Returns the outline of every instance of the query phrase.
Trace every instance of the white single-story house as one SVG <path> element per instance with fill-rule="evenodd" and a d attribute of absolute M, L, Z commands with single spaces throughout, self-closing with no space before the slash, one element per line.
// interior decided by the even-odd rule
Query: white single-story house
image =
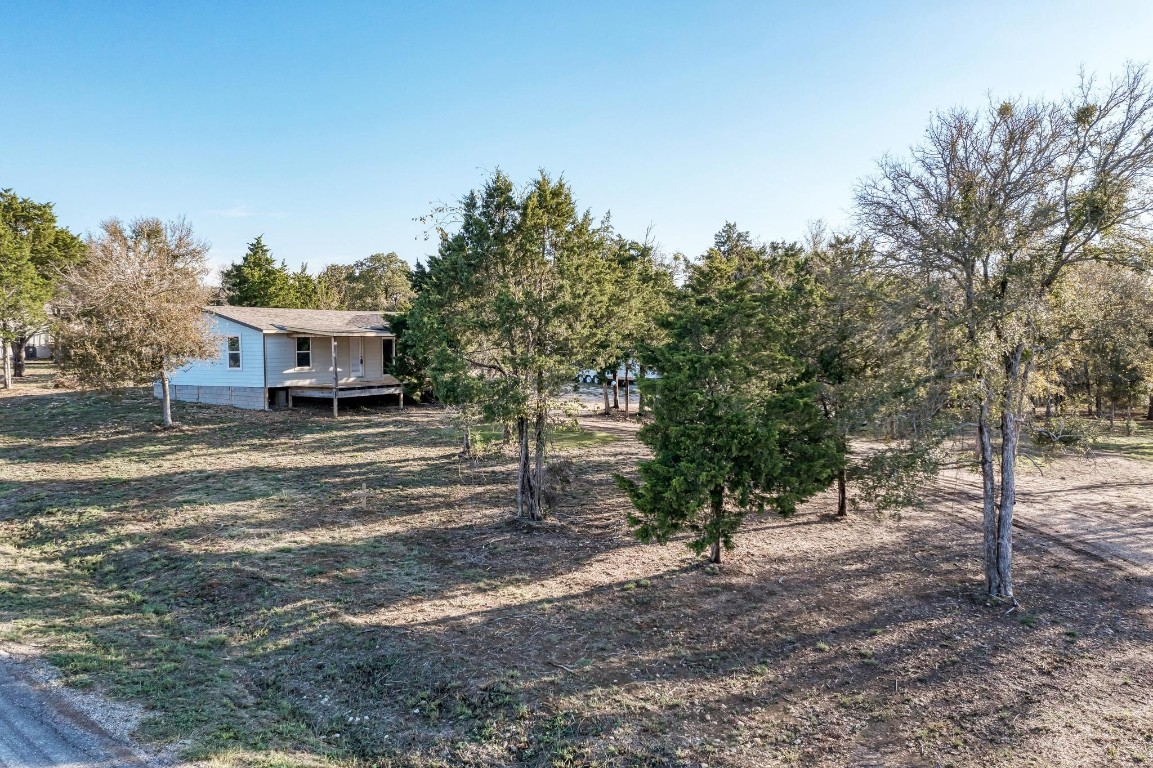
<path fill-rule="evenodd" d="M 213 358 L 190 363 L 169 375 L 171 398 L 177 400 L 265 410 L 272 406 L 291 406 L 294 397 L 331 398 L 335 416 L 340 399 L 388 394 L 397 395 L 403 407 L 403 389 L 399 380 L 387 373 L 395 353 L 395 336 L 383 314 L 370 312 L 217 306 L 204 308 L 218 342 L 219 354 Z M 159 381 L 153 389 L 158 398 L 162 395 Z"/>
<path fill-rule="evenodd" d="M 34 334 L 28 338 L 25 344 L 25 349 L 26 359 L 44 359 L 52 357 L 52 340 L 48 331 L 41 331 Z"/>

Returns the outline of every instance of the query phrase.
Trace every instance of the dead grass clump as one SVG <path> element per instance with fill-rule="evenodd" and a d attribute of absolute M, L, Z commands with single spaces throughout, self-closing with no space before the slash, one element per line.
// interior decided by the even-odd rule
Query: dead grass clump
<path fill-rule="evenodd" d="M 571 487 L 578 471 L 575 462 L 569 458 L 561 458 L 549 462 L 544 471 L 542 495 L 545 506 L 550 512 L 556 512 L 560 505 L 563 493 Z"/>

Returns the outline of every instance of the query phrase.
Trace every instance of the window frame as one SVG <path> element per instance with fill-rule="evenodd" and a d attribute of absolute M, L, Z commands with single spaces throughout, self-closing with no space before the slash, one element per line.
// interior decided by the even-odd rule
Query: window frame
<path fill-rule="evenodd" d="M 225 338 L 224 353 L 225 351 L 225 363 L 227 370 L 234 371 L 243 370 L 243 344 L 242 337 L 238 334 L 227 334 Z M 236 349 L 234 350 L 230 347 L 232 339 L 236 339 Z M 232 357 L 235 353 L 237 365 L 232 365 Z"/>
<path fill-rule="evenodd" d="M 382 371 L 385 375 L 389 373 L 389 369 L 395 361 L 396 355 L 396 341 L 395 337 L 382 339 Z"/>
<path fill-rule="evenodd" d="M 312 336 L 299 336 L 295 338 L 296 346 L 295 352 L 296 356 L 296 363 L 295 370 L 313 370 L 312 343 Z M 308 357 L 308 365 L 300 365 L 301 355 L 305 353 Z M 301 341 L 307 342 L 307 349 L 301 350 Z"/>

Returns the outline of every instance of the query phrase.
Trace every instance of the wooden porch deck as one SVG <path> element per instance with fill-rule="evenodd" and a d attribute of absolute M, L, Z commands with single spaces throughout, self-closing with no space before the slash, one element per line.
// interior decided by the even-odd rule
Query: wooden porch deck
<path fill-rule="evenodd" d="M 381 379 L 361 379 L 337 383 L 335 397 L 339 399 L 387 395 L 397 395 L 399 406 L 403 409 L 403 387 L 399 381 L 393 377 L 387 376 Z M 308 386 L 292 386 L 288 388 L 288 407 L 292 407 L 293 399 L 297 397 L 309 398 L 334 399 L 333 386 L 310 385 Z"/>

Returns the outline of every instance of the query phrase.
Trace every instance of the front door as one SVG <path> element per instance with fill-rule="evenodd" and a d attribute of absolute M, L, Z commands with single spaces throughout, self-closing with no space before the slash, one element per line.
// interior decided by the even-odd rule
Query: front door
<path fill-rule="evenodd" d="M 352 338 L 350 346 L 351 366 L 351 378 L 363 378 L 364 374 L 364 357 L 362 340 L 358 338 Z"/>

